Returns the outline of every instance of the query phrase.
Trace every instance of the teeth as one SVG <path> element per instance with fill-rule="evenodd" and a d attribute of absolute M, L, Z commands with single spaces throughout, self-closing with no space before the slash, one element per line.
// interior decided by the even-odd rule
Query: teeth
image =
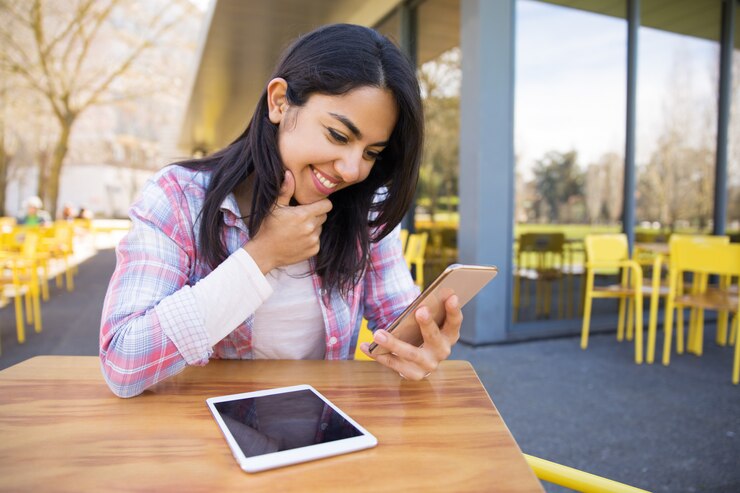
<path fill-rule="evenodd" d="M 327 179 L 315 169 L 312 169 L 313 173 L 322 184 L 323 185 L 328 188 L 331 189 L 335 188 L 337 185 L 337 183 L 332 182 Z"/>

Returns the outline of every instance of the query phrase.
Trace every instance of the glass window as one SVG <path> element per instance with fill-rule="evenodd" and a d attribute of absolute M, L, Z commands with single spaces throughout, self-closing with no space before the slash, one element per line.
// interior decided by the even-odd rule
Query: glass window
<path fill-rule="evenodd" d="M 722 1 L 682 2 L 666 8 L 665 3 L 655 0 L 643 0 L 639 33 L 636 154 L 637 189 L 636 194 L 636 239 L 664 238 L 672 231 L 712 232 L 717 128 L 717 102 L 719 71 L 719 38 Z"/>
<path fill-rule="evenodd" d="M 600 3 L 603 12 L 593 12 L 532 0 L 519 0 L 516 5 L 516 44 L 515 131 L 516 175 L 514 269 L 514 319 L 517 329 L 565 320 L 571 331 L 580 320 L 583 261 L 583 238 L 591 232 L 621 231 L 625 129 L 626 73 L 626 1 Z M 606 300 L 594 304 L 592 320 L 607 314 L 612 327 L 616 304 Z"/>

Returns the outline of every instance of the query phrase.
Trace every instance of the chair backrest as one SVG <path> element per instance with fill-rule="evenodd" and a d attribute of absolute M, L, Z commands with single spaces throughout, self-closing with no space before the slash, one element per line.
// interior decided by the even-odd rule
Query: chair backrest
<path fill-rule="evenodd" d="M 689 271 L 697 273 L 740 276 L 740 244 L 732 244 L 715 241 L 706 242 L 698 241 L 672 241 L 670 246 L 671 266 L 679 272 Z"/>
<path fill-rule="evenodd" d="M 400 238 L 402 247 L 402 251 L 406 252 L 405 251 L 409 235 L 409 231 L 406 229 L 401 229 L 400 232 Z"/>
<path fill-rule="evenodd" d="M 21 254 L 23 257 L 30 258 L 36 254 L 38 245 L 38 233 L 31 231 L 26 231 L 23 243 L 21 247 Z"/>
<path fill-rule="evenodd" d="M 519 252 L 551 252 L 562 253 L 565 242 L 565 237 L 564 233 L 522 233 L 519 238 Z"/>
<path fill-rule="evenodd" d="M 584 240 L 584 244 L 586 252 L 587 264 L 592 267 L 607 266 L 616 262 L 629 259 L 628 241 L 625 234 L 601 234 L 597 235 L 587 235 Z"/>
<path fill-rule="evenodd" d="M 562 267 L 564 262 L 564 253 L 565 237 L 564 233 L 550 232 L 533 232 L 529 233 L 522 233 L 518 239 L 517 264 L 519 268 L 550 269 Z"/>
<path fill-rule="evenodd" d="M 420 263 L 423 262 L 428 238 L 428 233 L 424 232 L 422 233 L 416 233 L 410 234 L 404 254 L 405 259 L 409 267 L 416 262 Z"/>
<path fill-rule="evenodd" d="M 700 244 L 729 244 L 729 236 L 715 235 L 696 235 L 674 234 L 670 238 L 669 243 L 670 247 L 677 242 L 688 242 Z"/>

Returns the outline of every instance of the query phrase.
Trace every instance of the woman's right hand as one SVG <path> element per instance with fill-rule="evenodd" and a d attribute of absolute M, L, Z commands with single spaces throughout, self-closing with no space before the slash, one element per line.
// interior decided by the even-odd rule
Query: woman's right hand
<path fill-rule="evenodd" d="M 323 224 L 326 220 L 328 212 L 333 208 L 330 199 L 323 199 L 307 205 L 290 206 L 290 201 L 295 191 L 295 179 L 290 171 L 285 171 L 285 178 L 280 190 L 277 200 L 271 212 L 263 221 L 256 235 L 248 242 L 243 247 L 250 255 L 264 274 L 278 267 L 293 264 L 307 259 L 316 255 L 320 247 L 320 236 Z"/>

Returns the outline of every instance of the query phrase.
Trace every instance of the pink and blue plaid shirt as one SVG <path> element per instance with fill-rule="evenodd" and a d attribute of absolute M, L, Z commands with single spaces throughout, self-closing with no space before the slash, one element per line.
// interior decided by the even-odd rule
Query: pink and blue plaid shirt
<path fill-rule="evenodd" d="M 213 270 L 196 254 L 200 249 L 198 220 L 211 174 L 174 165 L 159 171 L 145 186 L 141 196 L 131 207 L 132 228 L 117 248 L 117 265 L 108 289 L 103 309 L 100 336 L 100 355 L 103 374 L 113 392 L 122 397 L 136 396 L 154 384 L 183 370 L 186 365 L 206 365 L 210 358 L 252 359 L 252 315 L 214 347 L 209 346 L 204 320 L 189 289 Z M 405 263 L 397 229 L 371 248 L 369 266 L 361 282 L 345 298 L 334 292 L 327 296 L 315 273 L 312 277 L 325 325 L 326 359 L 348 359 L 353 357 L 362 317 L 367 318 L 371 329 L 388 326 L 410 303 L 418 293 Z M 235 197 L 231 193 L 221 205 L 225 225 L 223 234 L 227 250 L 231 254 L 249 241 L 248 231 L 239 214 Z"/>

